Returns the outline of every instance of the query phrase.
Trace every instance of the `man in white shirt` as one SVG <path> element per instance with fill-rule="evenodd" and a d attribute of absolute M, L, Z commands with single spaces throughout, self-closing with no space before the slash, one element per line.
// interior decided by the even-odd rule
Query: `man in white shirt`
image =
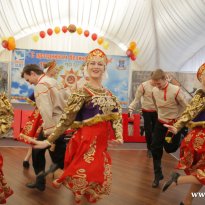
<path fill-rule="evenodd" d="M 151 78 L 154 82 L 155 86 L 152 91 L 153 99 L 156 106 L 158 115 L 158 119 L 155 126 L 153 138 L 151 146 L 152 154 L 153 158 L 154 172 L 155 177 L 151 187 L 155 188 L 159 186 L 159 181 L 163 179 L 163 176 L 161 166 L 161 161 L 163 153 L 163 147 L 169 153 L 176 151 L 180 145 L 181 137 L 181 131 L 176 135 L 172 137 L 172 143 L 167 143 L 165 139 L 168 130 L 167 127 L 163 126 L 165 124 L 173 124 L 180 115 L 185 108 L 187 104 L 186 98 L 182 91 L 180 87 L 172 84 L 167 81 L 166 74 L 163 70 L 157 69 L 152 73 Z"/>
<path fill-rule="evenodd" d="M 45 140 L 47 136 L 49 136 L 52 132 L 59 120 L 63 112 L 63 109 L 65 106 L 68 94 L 64 88 L 59 86 L 56 80 L 45 75 L 42 69 L 38 65 L 34 64 L 27 64 L 24 68 L 21 74 L 21 77 L 31 84 L 35 85 L 34 94 L 36 102 L 36 105 L 39 110 L 42 117 L 43 123 L 43 133 L 39 134 L 38 140 Z M 45 187 L 45 177 L 37 177 L 42 175 L 45 171 L 45 150 L 33 149 L 32 152 L 33 165 L 36 176 L 36 182 L 27 184 L 27 187 L 32 188 L 36 188 L 40 190 L 40 191 L 44 191 Z M 64 139 L 65 135 L 62 135 L 56 142 L 54 151 L 49 151 L 53 163 L 57 164 L 59 168 L 63 169 L 64 163 L 64 158 L 66 146 L 66 143 Z"/>
<path fill-rule="evenodd" d="M 134 100 L 132 102 L 129 106 L 129 112 L 131 116 L 139 103 L 140 101 L 141 103 L 141 107 L 144 120 L 144 127 L 146 140 L 147 146 L 147 155 L 150 159 L 152 156 L 151 151 L 151 147 L 152 137 L 156 121 L 157 121 L 157 114 L 155 105 L 153 101 L 152 94 L 152 89 L 154 88 L 154 84 L 152 80 L 148 80 L 140 84 L 137 89 Z"/>

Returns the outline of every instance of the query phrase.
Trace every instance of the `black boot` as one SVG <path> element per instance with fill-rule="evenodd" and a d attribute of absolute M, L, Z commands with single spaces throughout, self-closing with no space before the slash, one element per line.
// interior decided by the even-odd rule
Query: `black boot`
<path fill-rule="evenodd" d="M 46 182 L 45 177 L 39 176 L 37 176 L 36 181 L 36 188 L 41 191 L 44 191 L 45 189 Z"/>
<path fill-rule="evenodd" d="M 172 174 L 171 172 L 170 178 L 164 185 L 162 189 L 163 192 L 167 190 L 172 183 L 175 183 L 177 186 L 177 182 L 180 175 L 179 173 L 173 172 Z"/>
<path fill-rule="evenodd" d="M 36 177 L 36 182 L 32 183 L 30 183 L 26 184 L 27 187 L 33 189 L 31 188 L 36 188 L 41 191 L 44 191 L 45 189 L 46 181 L 44 176 L 42 175 L 40 175 Z"/>
<path fill-rule="evenodd" d="M 152 186 L 153 188 L 157 188 L 159 185 L 160 180 L 163 180 L 164 177 L 162 173 L 160 175 L 156 176 L 155 177 L 154 182 L 153 180 Z"/>
<path fill-rule="evenodd" d="M 161 166 L 161 160 L 159 160 L 153 159 L 154 169 L 154 171 L 155 177 L 153 182 L 152 185 L 153 188 L 157 188 L 159 185 L 160 179 L 161 181 L 164 177 L 162 173 Z"/>
<path fill-rule="evenodd" d="M 27 169 L 31 166 L 30 165 L 29 161 L 24 160 L 23 162 L 23 166 L 26 170 Z"/>
<path fill-rule="evenodd" d="M 53 173 L 54 172 L 59 168 L 58 164 L 52 163 L 54 164 L 51 164 L 48 170 L 44 172 L 43 172 L 37 176 L 45 178 L 49 173 Z"/>

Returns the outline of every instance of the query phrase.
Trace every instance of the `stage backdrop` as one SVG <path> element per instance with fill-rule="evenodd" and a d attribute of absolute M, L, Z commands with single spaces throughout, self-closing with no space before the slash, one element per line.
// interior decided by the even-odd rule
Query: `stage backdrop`
<path fill-rule="evenodd" d="M 22 98 L 29 96 L 33 91 L 34 87 L 28 84 L 25 80 L 21 78 L 21 72 L 26 64 L 39 64 L 43 69 L 43 64 L 49 61 L 55 60 L 57 63 L 58 74 L 56 77 L 59 83 L 62 83 L 71 90 L 82 85 L 86 78 L 86 74 L 83 69 L 84 67 L 85 59 L 87 54 L 83 53 L 61 52 L 53 51 L 31 50 L 17 49 L 13 51 L 11 71 L 11 90 L 12 102 L 19 103 L 25 102 Z M 108 76 L 104 79 L 103 83 L 105 87 L 109 89 L 112 93 L 118 97 L 121 102 L 123 107 L 126 108 L 128 103 L 128 87 L 129 65 L 129 58 L 125 56 L 108 56 L 109 64 L 108 62 L 107 70 Z"/>

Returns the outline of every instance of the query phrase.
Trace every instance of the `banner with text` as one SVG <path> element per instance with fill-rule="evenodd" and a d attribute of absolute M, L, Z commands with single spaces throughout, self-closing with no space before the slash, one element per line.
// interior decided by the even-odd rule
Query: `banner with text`
<path fill-rule="evenodd" d="M 22 99 L 29 96 L 33 91 L 34 87 L 29 84 L 23 79 L 21 77 L 21 72 L 26 64 L 38 64 L 42 68 L 43 68 L 44 63 L 54 60 L 56 61 L 58 73 L 56 77 L 57 81 L 62 84 L 69 89 L 74 89 L 81 85 L 85 81 L 86 77 L 84 70 L 85 61 L 87 54 L 85 53 L 64 52 L 54 51 L 31 50 L 21 49 L 17 49 L 13 51 L 11 71 L 11 90 L 12 102 L 19 103 L 26 102 Z M 121 102 L 123 107 L 126 108 L 128 103 L 128 88 L 129 66 L 129 58 L 126 56 L 115 56 L 111 55 L 107 57 L 109 61 L 107 68 L 107 72 L 108 74 L 103 81 L 103 85 L 119 98 Z"/>

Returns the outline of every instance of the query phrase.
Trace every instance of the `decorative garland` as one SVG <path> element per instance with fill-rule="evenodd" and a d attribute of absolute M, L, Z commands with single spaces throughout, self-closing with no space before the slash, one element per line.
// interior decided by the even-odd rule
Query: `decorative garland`
<path fill-rule="evenodd" d="M 73 33 L 78 32 L 76 33 L 80 35 L 83 33 L 86 38 L 90 36 L 93 41 L 97 41 L 98 44 L 103 46 L 104 49 L 108 49 L 109 47 L 109 42 L 105 40 L 104 41 L 104 37 L 98 37 L 98 35 L 96 33 L 90 34 L 89 30 L 84 30 L 80 27 L 76 27 L 74 24 L 70 24 L 67 28 L 67 26 L 62 26 L 61 30 L 60 27 L 56 26 L 53 30 L 52 28 L 48 28 L 46 32 L 44 31 L 40 31 L 39 34 L 35 34 L 31 37 L 34 42 L 38 42 L 39 41 L 39 37 L 42 38 L 42 39 L 46 37 L 46 35 L 50 36 L 54 34 L 52 33 L 58 34 L 62 31 L 64 33 L 68 32 Z M 139 50 L 135 41 L 131 41 L 133 42 L 130 42 L 129 46 L 126 52 L 126 55 L 133 61 L 135 61 L 139 52 Z M 2 39 L 2 47 L 10 51 L 10 50 L 14 50 L 16 47 L 15 37 L 10 37 L 7 39 Z"/>
<path fill-rule="evenodd" d="M 84 33 L 83 30 L 81 27 L 77 27 L 73 24 L 71 24 L 67 27 L 68 26 L 62 26 L 62 28 L 58 27 L 58 26 L 53 29 L 52 28 L 48 28 L 47 31 L 40 31 L 39 34 L 34 34 L 32 38 L 34 42 L 38 42 L 39 41 L 39 37 L 43 39 L 44 37 L 45 39 L 46 35 L 50 36 L 54 34 L 52 33 L 58 34 L 62 31 L 64 33 L 68 32 L 73 33 L 78 32 L 76 33 L 80 35 L 83 34 L 86 38 L 90 36 L 92 37 L 90 38 L 94 41 L 98 40 L 97 41 L 98 44 L 103 46 L 104 49 L 108 49 L 109 47 L 109 42 L 104 40 L 104 37 L 98 37 L 98 35 L 96 33 L 90 34 L 89 30 L 84 30 Z"/>

